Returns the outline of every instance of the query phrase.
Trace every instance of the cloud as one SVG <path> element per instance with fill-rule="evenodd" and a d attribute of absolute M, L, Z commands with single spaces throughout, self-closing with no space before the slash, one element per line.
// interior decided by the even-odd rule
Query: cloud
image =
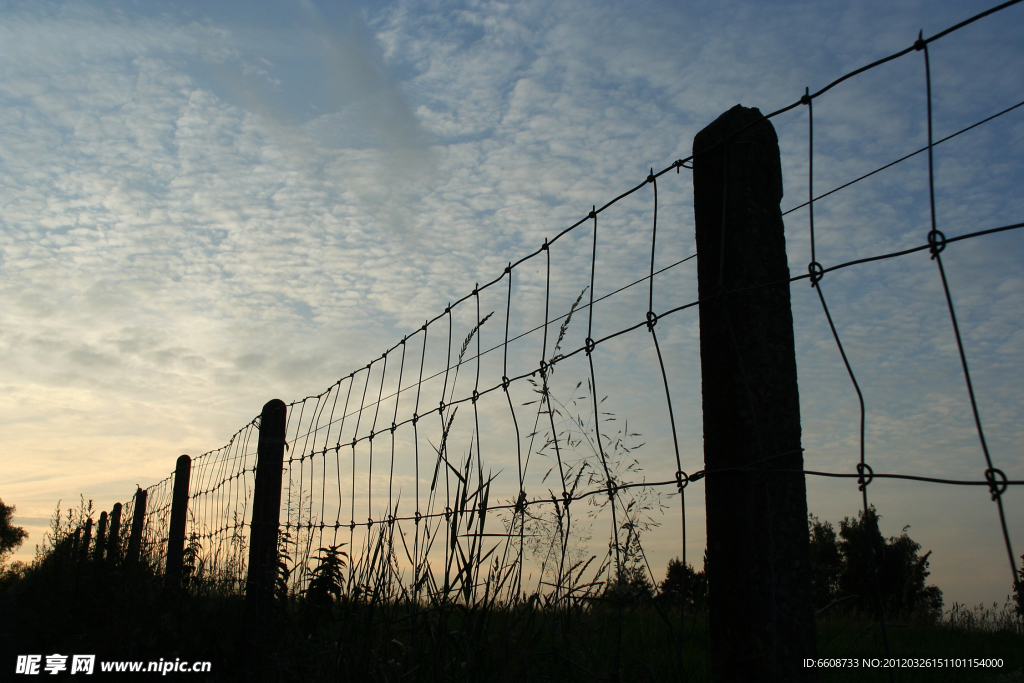
<path fill-rule="evenodd" d="M 116 482 L 153 482 L 170 471 L 175 454 L 215 449 L 274 395 L 286 400 L 317 393 L 371 361 L 458 299 L 605 202 L 689 152 L 695 133 L 737 101 L 770 112 L 840 75 L 965 18 L 973 10 L 953 3 L 808 8 L 797 4 L 731 4 L 706 8 L 651 2 L 633 4 L 398 2 L 370 12 L 302 3 L 274 6 L 176 4 L 167 11 L 146 7 L 104 11 L 88 4 L 56 4 L 5 11 L 0 36 L 0 295 L 0 344 L 14 447 L 34 456 L 15 477 L 52 476 L 17 489 L 19 510 L 38 516 L 75 494 L 124 496 Z M 881 467 L 976 477 L 983 471 L 936 264 L 921 254 L 828 274 L 821 284 L 866 400 L 869 457 Z M 952 243 L 943 254 L 991 449 L 1007 472 L 1018 466 L 1021 328 L 1019 234 Z M 925 139 L 922 57 L 916 53 L 838 86 L 814 103 L 816 195 L 923 146 Z M 825 265 L 922 244 L 930 223 L 924 154 L 815 205 L 815 250 Z M 1019 221 L 1021 117 L 1011 114 L 936 148 L 937 220 L 948 236 Z M 807 463 L 847 471 L 858 458 L 859 406 L 815 294 L 802 280 L 792 285 Z M 981 22 L 932 45 L 936 131 L 947 134 L 1014 103 L 1023 76 L 1018 23 Z M 649 437 L 649 472 L 674 474 L 660 375 L 649 333 L 643 327 L 600 348 L 598 373 L 615 409 Z M 592 236 L 586 224 L 513 273 L 512 336 L 543 322 L 547 255 L 552 258 L 551 315 L 562 315 L 589 282 Z M 600 215 L 594 294 L 599 297 L 648 274 L 654 195 L 647 186 Z M 688 470 L 701 468 L 697 311 L 665 317 L 658 327 Z M 658 268 L 693 254 L 691 181 L 683 172 L 659 178 Z M 886 520 L 912 522 L 924 541 L 942 539 L 947 507 L 935 489 L 872 485 Z M 782 145 L 786 208 L 806 201 L 808 171 L 806 110 L 799 108 L 773 120 Z M 647 284 L 642 283 L 594 306 L 595 337 L 611 333 L 647 312 Z M 810 480 L 811 509 L 831 520 L 856 513 L 859 496 L 853 487 Z M 694 261 L 655 279 L 656 311 L 694 300 Z M 811 253 L 806 208 L 786 217 L 791 272 L 803 273 Z M 482 312 L 497 311 L 480 336 L 485 348 L 503 342 L 507 279 L 481 294 Z M 987 596 L 998 583 L 967 586 L 936 546 L 933 578 L 964 596 Z M 536 368 L 544 334 L 536 332 L 513 345 L 508 364 L 518 373 Z M 442 318 L 430 331 L 426 367 L 443 368 L 447 331 Z M 476 321 L 473 299 L 452 313 L 456 347 Z M 497 351 L 482 362 L 482 383 L 496 383 L 503 371 Z M 579 347 L 591 313 L 578 312 L 565 344 Z M 510 430 L 500 401 L 487 409 L 496 434 Z M 699 558 L 703 535 L 694 532 L 688 554 Z M 568 363 L 560 377 L 585 376 L 585 368 Z M 492 447 L 496 463 L 509 469 L 512 457 Z"/>

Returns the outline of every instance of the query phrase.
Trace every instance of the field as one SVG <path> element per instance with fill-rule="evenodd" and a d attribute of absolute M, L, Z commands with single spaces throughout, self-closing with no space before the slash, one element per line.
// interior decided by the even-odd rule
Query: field
<path fill-rule="evenodd" d="M 605 599 L 550 606 L 538 595 L 511 606 L 485 602 L 471 608 L 456 600 L 413 601 L 382 599 L 370 593 L 328 601 L 318 606 L 296 598 L 276 601 L 270 629 L 255 633 L 242 595 L 198 586 L 188 589 L 164 589 L 160 576 L 145 565 L 112 568 L 93 562 L 61 562 L 58 553 L 6 578 L 0 596 L 0 646 L 4 670 L 10 673 L 18 654 L 95 654 L 98 661 L 124 660 L 147 661 L 211 661 L 211 674 L 177 674 L 187 680 L 370 681 L 705 681 L 709 674 L 707 613 L 692 609 L 682 615 L 679 607 L 656 600 Z M 1024 634 L 1008 605 L 1000 609 L 949 610 L 940 623 L 889 622 L 891 657 L 1002 659 L 1002 668 L 903 669 L 895 672 L 894 681 L 1024 681 Z M 885 659 L 880 630 L 875 621 L 831 610 L 818 620 L 818 653 L 823 659 Z M 855 669 L 822 668 L 821 681 L 889 681 L 888 671 L 859 666 Z"/>

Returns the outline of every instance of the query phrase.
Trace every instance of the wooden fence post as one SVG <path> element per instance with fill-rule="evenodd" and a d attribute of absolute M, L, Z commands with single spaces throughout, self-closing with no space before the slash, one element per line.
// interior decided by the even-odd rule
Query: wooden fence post
<path fill-rule="evenodd" d="M 182 455 L 177 458 L 168 537 L 165 576 L 166 586 L 175 587 L 180 586 L 182 570 L 188 505 L 188 498 L 190 478 L 191 458 L 187 455 Z"/>
<path fill-rule="evenodd" d="M 263 406 L 260 421 L 250 538 L 248 572 L 246 586 L 247 609 L 251 618 L 261 625 L 266 623 L 273 596 L 277 566 L 277 553 L 283 460 L 286 431 L 287 407 L 280 399 L 273 399 Z"/>
<path fill-rule="evenodd" d="M 80 561 L 84 562 L 88 559 L 89 547 L 91 542 L 93 522 L 91 518 L 87 518 L 85 529 L 82 539 L 82 543 L 80 547 Z"/>
<path fill-rule="evenodd" d="M 120 560 L 120 538 L 122 505 L 118 501 L 112 508 L 110 518 L 110 526 L 107 539 L 106 548 L 106 558 L 108 563 L 115 564 Z"/>
<path fill-rule="evenodd" d="M 815 626 L 810 586 L 809 544 L 796 367 L 784 227 L 779 206 L 783 191 L 778 141 L 772 124 L 756 109 L 736 105 L 694 138 L 693 181 L 697 247 L 704 442 L 706 481 L 708 595 L 712 677 L 716 681 L 818 681 L 816 669 L 804 667 L 803 659 L 816 657 Z"/>
<path fill-rule="evenodd" d="M 134 564 L 138 562 L 140 558 L 142 537 L 146 512 L 146 508 L 148 495 L 147 491 L 137 487 L 137 491 L 135 495 L 132 525 L 126 555 L 126 564 Z"/>
<path fill-rule="evenodd" d="M 102 511 L 98 523 L 97 535 L 94 553 L 95 560 L 98 562 L 103 562 L 106 543 L 108 516 L 107 511 Z"/>

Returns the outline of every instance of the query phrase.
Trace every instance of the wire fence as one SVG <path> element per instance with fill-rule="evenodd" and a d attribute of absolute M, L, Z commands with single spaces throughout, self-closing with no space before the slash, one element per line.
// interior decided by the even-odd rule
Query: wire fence
<path fill-rule="evenodd" d="M 364 365 L 317 394 L 289 402 L 281 509 L 283 580 L 291 593 L 307 591 L 325 551 L 345 552 L 349 590 L 373 590 L 383 584 L 406 596 L 452 594 L 474 601 L 480 592 L 511 601 L 533 592 L 554 600 L 584 598 L 639 571 L 656 580 L 639 540 L 657 510 L 669 506 L 679 516 L 680 554 L 686 564 L 685 496 L 689 485 L 725 471 L 704 469 L 673 397 L 700 386 L 693 373 L 682 380 L 663 344 L 689 343 L 701 299 L 693 297 L 696 261 L 685 215 L 693 215 L 685 170 L 692 169 L 693 156 L 672 163 L 583 217 L 450 305 Z M 973 22 L 1017 3 L 1010 1 L 850 73 L 764 117 L 806 117 L 808 133 L 808 199 L 785 215 L 806 209 L 811 255 L 806 273 L 753 287 L 787 286 L 806 279 L 814 289 L 859 403 L 859 458 L 848 471 L 797 470 L 811 477 L 855 479 L 866 511 L 873 480 L 891 479 L 988 488 L 1017 591 L 1021 591 L 1004 501 L 1009 489 L 1024 482 L 1007 476 L 988 447 L 942 253 L 957 243 L 1024 227 L 1021 221 L 947 237 L 937 227 L 934 148 L 1024 106 L 1022 101 L 939 140 L 933 138 L 931 44 Z M 874 472 L 865 443 L 865 398 L 825 297 L 826 275 L 867 263 L 904 258 L 925 250 L 934 262 L 942 285 L 980 447 L 977 480 L 935 477 L 926 472 Z M 814 103 L 850 79 L 917 52 L 922 66 L 919 86 L 926 94 L 927 146 L 815 196 Z M 815 244 L 814 203 L 927 151 L 930 226 L 918 246 L 834 264 L 819 262 Z M 193 460 L 187 529 L 193 568 L 239 590 L 244 584 L 260 419 L 254 417 L 223 446 Z M 144 544 L 158 560 L 165 553 L 174 475 L 148 488 Z M 589 535 L 594 527 L 607 535 L 598 553 L 590 553 Z"/>

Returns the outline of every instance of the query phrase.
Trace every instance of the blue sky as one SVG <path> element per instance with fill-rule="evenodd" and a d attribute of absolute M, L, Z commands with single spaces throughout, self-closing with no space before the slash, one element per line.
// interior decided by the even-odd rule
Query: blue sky
<path fill-rule="evenodd" d="M 32 535 L 20 557 L 30 556 L 58 499 L 94 498 L 101 510 L 167 475 L 177 455 L 217 449 L 269 399 L 313 395 L 375 358 L 466 293 L 603 203 L 690 152 L 693 135 L 737 102 L 771 112 L 849 72 L 988 8 L 988 2 L 883 3 L 588 3 L 556 2 L 232 3 L 0 3 L 0 381 L 4 438 L 2 497 Z M 984 468 L 935 263 L 920 254 L 827 275 L 822 285 L 867 400 L 868 459 L 877 470 L 979 480 Z M 1024 381 L 1024 236 L 1018 231 L 952 244 L 944 254 L 992 457 L 1011 478 L 1024 479 L 1022 388 Z M 916 52 L 843 84 L 815 102 L 815 191 L 829 189 L 926 145 L 923 59 Z M 1010 579 L 994 505 L 983 488 L 876 482 L 870 491 L 888 535 L 905 526 L 931 555 L 932 578 L 951 602 L 1003 601 Z M 1024 100 L 1024 8 L 1014 6 L 931 45 L 936 139 Z M 949 236 L 1022 221 L 1023 107 L 935 149 L 938 226 Z M 815 205 L 818 260 L 827 265 L 922 244 L 929 228 L 926 157 L 920 155 Z M 857 459 L 857 402 L 816 297 L 803 280 L 792 289 L 807 467 L 850 472 Z M 647 338 L 610 345 L 603 369 L 617 413 L 641 423 L 650 445 L 640 456 L 652 481 L 676 468 L 665 459 L 664 403 L 651 402 L 651 349 Z M 668 365 L 686 470 L 701 469 L 698 329 L 695 310 L 663 319 L 658 330 Z M 641 193 L 601 219 L 619 246 L 599 255 L 598 296 L 645 275 L 649 257 L 650 195 Z M 694 251 L 690 178 L 672 173 L 659 182 L 659 268 Z M 781 140 L 786 211 L 807 196 L 807 117 L 800 107 L 773 120 Z M 590 233 L 575 232 L 553 256 L 558 266 L 554 310 L 563 313 L 586 281 Z M 825 520 L 856 514 L 860 496 L 850 481 L 809 479 L 809 509 Z M 656 307 L 665 310 L 695 299 L 695 268 L 692 261 L 669 272 L 656 288 Z M 595 309 L 595 325 L 609 332 L 643 314 L 647 298 L 628 294 Z M 810 257 L 805 208 L 786 217 L 790 269 L 802 274 Z M 679 553 L 674 510 L 646 541 L 659 567 Z M 703 546 L 702 489 L 688 488 L 688 556 L 699 559 Z M 1016 553 L 1024 552 L 1024 499 L 1012 488 L 1004 498 Z M 524 271 L 520 323 L 537 318 L 540 274 Z"/>

